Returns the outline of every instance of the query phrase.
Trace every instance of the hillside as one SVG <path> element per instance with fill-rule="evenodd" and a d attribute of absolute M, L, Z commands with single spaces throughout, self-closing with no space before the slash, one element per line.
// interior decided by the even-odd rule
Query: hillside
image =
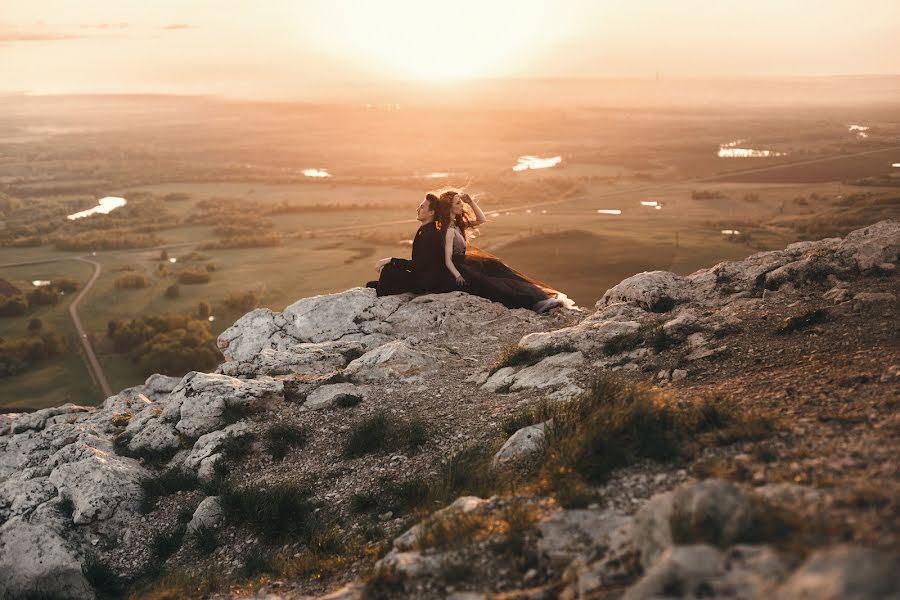
<path fill-rule="evenodd" d="M 378 298 L 367 288 L 301 299 L 280 313 L 258 308 L 237 320 L 217 341 L 226 361 L 213 373 L 192 372 L 180 379 L 156 375 L 92 408 L 71 405 L 0 417 L 0 598 L 186 597 L 347 598 L 890 598 L 900 596 L 900 448 L 898 315 L 900 223 L 889 219 L 840 237 L 801 243 L 680 276 L 662 271 L 638 273 L 607 291 L 591 310 L 538 316 L 461 293 Z"/>

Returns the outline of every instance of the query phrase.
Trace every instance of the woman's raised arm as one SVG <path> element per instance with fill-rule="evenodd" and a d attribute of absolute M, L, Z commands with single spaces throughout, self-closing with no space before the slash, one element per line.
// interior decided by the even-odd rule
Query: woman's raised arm
<path fill-rule="evenodd" d="M 471 226 L 477 226 L 486 222 L 486 218 L 482 210 L 478 205 L 475 199 L 468 195 L 470 194 L 463 193 L 461 196 L 462 201 L 470 206 L 475 214 L 476 220 Z"/>

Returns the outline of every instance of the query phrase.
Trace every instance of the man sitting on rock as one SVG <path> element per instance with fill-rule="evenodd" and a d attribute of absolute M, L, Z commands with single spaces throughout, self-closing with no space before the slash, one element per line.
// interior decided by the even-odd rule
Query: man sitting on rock
<path fill-rule="evenodd" d="M 375 266 L 380 275 L 378 281 L 367 282 L 367 286 L 376 289 L 378 296 L 406 293 L 438 293 L 454 290 L 453 282 L 449 272 L 444 264 L 443 249 L 443 240 L 435 225 L 435 214 L 438 204 L 438 197 L 429 193 L 417 208 L 417 219 L 422 223 L 413 240 L 411 260 L 396 258 L 385 258 L 378 261 Z"/>

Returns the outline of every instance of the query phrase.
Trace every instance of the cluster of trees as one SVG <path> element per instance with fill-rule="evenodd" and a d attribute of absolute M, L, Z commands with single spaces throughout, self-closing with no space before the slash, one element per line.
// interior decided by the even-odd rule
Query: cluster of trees
<path fill-rule="evenodd" d="M 67 343 L 65 337 L 52 330 L 46 330 L 39 319 L 32 319 L 29 325 L 29 336 L 10 340 L 0 339 L 0 379 L 6 378 L 26 372 L 34 364 L 46 358 L 61 354 L 67 350 Z"/>
<path fill-rule="evenodd" d="M 713 190 L 696 190 L 691 192 L 691 198 L 694 200 L 714 200 L 725 199 L 729 197 L 721 191 Z"/>
<path fill-rule="evenodd" d="M 133 272 L 129 272 L 117 277 L 114 283 L 116 289 L 139 289 L 149 287 L 150 281 L 147 275 L 143 273 Z"/>
<path fill-rule="evenodd" d="M 49 285 L 37 287 L 26 293 L 6 296 L 0 296 L 0 317 L 23 316 L 29 308 L 40 306 L 54 305 L 58 303 L 61 293 L 71 293 L 79 290 L 80 282 L 75 278 L 62 278 L 57 280 L 53 280 Z"/>
<path fill-rule="evenodd" d="M 182 375 L 191 370 L 212 370 L 222 359 L 209 326 L 209 322 L 184 315 L 145 316 L 128 321 L 118 320 L 109 321 L 107 332 L 118 352 L 130 354 L 131 358 L 148 375 L 157 372 L 173 376 Z"/>
<path fill-rule="evenodd" d="M 255 309 L 258 305 L 260 300 L 260 296 L 256 291 L 250 290 L 229 293 L 224 302 L 230 308 L 246 312 Z"/>
<path fill-rule="evenodd" d="M 215 270 L 213 269 L 206 268 L 212 265 L 207 265 L 207 267 L 199 268 L 189 268 L 181 270 L 177 275 L 177 281 L 181 284 L 203 284 L 208 283 L 211 279 L 210 270 Z"/>
<path fill-rule="evenodd" d="M 60 234 L 53 237 L 54 246 L 59 250 L 74 251 L 112 250 L 138 248 L 163 244 L 163 240 L 154 234 L 150 233 L 135 233 L 132 229 L 94 230 L 71 234 Z"/>
<path fill-rule="evenodd" d="M 282 242 L 281 234 L 277 232 L 270 232 L 266 233 L 242 235 L 235 237 L 231 237 L 217 241 L 204 243 L 198 247 L 201 249 L 207 250 L 216 249 L 247 248 L 270 247 L 280 246 Z"/>

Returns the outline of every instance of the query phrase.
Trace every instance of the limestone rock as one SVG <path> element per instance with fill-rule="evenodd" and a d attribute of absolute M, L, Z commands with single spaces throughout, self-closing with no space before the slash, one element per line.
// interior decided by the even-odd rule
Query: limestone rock
<path fill-rule="evenodd" d="M 445 353 L 437 349 L 429 351 L 415 347 L 407 340 L 394 340 L 369 351 L 349 364 L 344 372 L 358 380 L 369 381 L 377 381 L 393 378 L 408 378 L 428 373 L 443 367 L 442 359 Z"/>
<path fill-rule="evenodd" d="M 665 551 L 657 562 L 645 574 L 640 580 L 625 593 L 622 600 L 646 600 L 673 595 L 680 597 L 695 598 L 708 596 L 710 587 L 710 581 L 719 577 L 725 572 L 724 555 L 716 548 L 704 545 L 676 546 Z"/>
<path fill-rule="evenodd" d="M 598 308 L 619 302 L 633 302 L 645 309 L 652 312 L 667 312 L 673 309 L 677 303 L 690 298 L 690 281 L 673 273 L 664 271 L 653 271 L 636 274 L 626 279 L 607 291 L 597 304 Z"/>
<path fill-rule="evenodd" d="M 744 540 L 753 535 L 756 522 L 756 508 L 749 495 L 730 483 L 717 479 L 708 479 L 703 481 L 682 486 L 675 491 L 672 497 L 672 511 L 670 519 L 674 543 L 709 543 L 722 547 Z"/>
<path fill-rule="evenodd" d="M 29 479 L 19 476 L 10 478 L 0 483 L 0 524 L 15 516 L 28 516 L 40 505 L 56 497 L 57 490 L 47 477 L 37 477 Z"/>
<path fill-rule="evenodd" d="M 875 292 L 862 292 L 855 295 L 853 298 L 854 305 L 859 306 L 882 303 L 889 304 L 895 304 L 897 301 L 897 296 L 894 294 L 885 292 L 881 293 Z"/>
<path fill-rule="evenodd" d="M 173 391 L 180 381 L 182 377 L 174 377 L 158 374 L 152 374 L 145 382 L 142 387 L 145 395 L 152 401 L 159 401 Z"/>
<path fill-rule="evenodd" d="M 584 355 L 580 352 L 556 354 L 543 359 L 538 363 L 525 368 L 516 373 L 510 391 L 516 391 L 530 389 L 541 389 L 559 387 L 572 383 L 576 368 L 584 364 Z"/>
<path fill-rule="evenodd" d="M 463 292 L 452 292 L 444 294 L 431 294 L 413 297 L 401 305 L 386 320 L 397 334 L 402 336 L 417 335 L 430 331 L 443 331 L 449 334 L 467 336 L 488 330 L 510 332 L 519 330 L 523 324 L 536 322 L 539 318 L 533 311 L 523 309 L 509 310 L 500 304 Z"/>
<path fill-rule="evenodd" d="M 115 455 L 108 450 L 89 446 L 85 444 L 81 450 L 82 455 L 80 460 L 60 464 L 49 474 L 49 480 L 59 491 L 60 497 L 71 501 L 74 507 L 73 522 L 77 525 L 111 518 L 117 510 L 136 511 L 138 503 L 141 497 L 140 480 L 147 472 L 135 460 Z"/>
<path fill-rule="evenodd" d="M 493 392 L 497 392 L 502 389 L 509 389 L 513 381 L 517 370 L 513 367 L 503 367 L 489 376 L 482 386 L 482 389 Z"/>
<path fill-rule="evenodd" d="M 348 335 L 364 333 L 359 324 L 367 319 L 367 315 L 378 301 L 374 290 L 367 288 L 355 288 L 341 293 L 316 296 L 302 299 L 287 307 L 282 313 L 285 319 L 297 333 L 301 341 L 318 342 L 338 340 Z"/>
<path fill-rule="evenodd" d="M 64 527 L 60 523 L 47 521 L 32 522 L 16 516 L 0 527 L 0 591 L 3 599 L 23 598 L 38 591 L 47 597 L 67 598 L 74 600 L 93 600 L 93 592 L 82 573 L 81 564 L 77 557 L 77 550 L 61 536 Z"/>
<path fill-rule="evenodd" d="M 548 421 L 519 429 L 508 439 L 494 456 L 492 460 L 492 466 L 496 467 L 526 460 L 542 449 L 546 428 L 550 422 Z"/>
<path fill-rule="evenodd" d="M 245 362 L 251 360 L 264 349 L 284 350 L 299 343 L 307 341 L 301 334 L 286 318 L 283 314 L 274 312 L 269 309 L 261 308 L 250 312 L 244 315 L 218 337 L 217 344 L 227 362 Z"/>
<path fill-rule="evenodd" d="M 366 348 L 361 342 L 339 341 L 337 342 L 303 343 L 291 346 L 284 350 L 265 348 L 245 362 L 227 362 L 218 367 L 221 373 L 232 376 L 256 377 L 260 375 L 283 375 L 295 373 L 307 376 L 326 374 L 340 370 L 351 360 L 363 354 Z"/>
<path fill-rule="evenodd" d="M 640 562 L 645 569 L 649 569 L 658 559 L 673 543 L 671 529 L 669 525 L 673 509 L 673 491 L 655 495 L 642 505 L 635 515 L 634 519 L 633 536 L 633 544 L 640 554 Z"/>
<path fill-rule="evenodd" d="M 855 262 L 856 266 L 862 271 L 867 271 L 883 263 L 897 263 L 900 252 L 900 221 L 894 220 L 885 220 L 870 226 L 850 232 L 837 246 L 835 252 L 839 255 Z"/>
<path fill-rule="evenodd" d="M 487 500 L 472 496 L 463 496 L 458 498 L 451 504 L 437 511 L 430 516 L 429 519 L 436 520 L 444 519 L 455 512 L 467 514 L 477 509 L 486 503 Z M 396 551 L 401 552 L 407 551 L 415 548 L 421 535 L 425 529 L 422 523 L 417 523 L 401 535 L 394 539 L 393 546 Z"/>
<path fill-rule="evenodd" d="M 58 418 L 90 411 L 89 407 L 78 406 L 70 403 L 61 406 L 43 409 L 30 413 L 26 413 L 16 417 L 13 421 L 11 428 L 13 433 L 20 433 L 29 430 L 42 430 L 48 423 L 61 422 L 65 422 L 65 417 L 61 420 Z"/>
<path fill-rule="evenodd" d="M 218 495 L 206 498 L 199 504 L 187 526 L 187 531 L 188 535 L 193 535 L 201 526 L 214 530 L 220 528 L 225 519 L 225 513 Z"/>
<path fill-rule="evenodd" d="M 184 467 L 197 472 L 199 479 L 205 482 L 212 479 L 215 463 L 222 458 L 221 452 L 224 445 L 234 438 L 238 438 L 249 434 L 249 429 L 245 423 L 241 422 L 226 427 L 221 430 L 202 435 L 194 444 L 189 454 L 184 460 Z"/>
<path fill-rule="evenodd" d="M 617 512 L 586 509 L 559 510 L 538 523 L 537 528 L 541 535 L 537 545 L 538 554 L 552 565 L 564 566 L 578 557 L 588 558 L 600 548 L 621 545 L 624 540 L 612 540 L 616 534 L 623 538 L 623 533 L 630 525 L 631 519 Z"/>
<path fill-rule="evenodd" d="M 816 552 L 779 588 L 774 596 L 780 600 L 878 600 L 900 597 L 900 562 L 896 558 L 865 548 L 842 546 Z"/>
<path fill-rule="evenodd" d="M 128 442 L 128 447 L 131 452 L 142 454 L 162 455 L 173 451 L 180 447 L 181 441 L 172 419 L 166 419 L 160 406 L 156 404 L 148 404 L 143 410 L 132 417 L 126 426 L 124 434 Z"/>
<path fill-rule="evenodd" d="M 192 372 L 187 375 L 172 394 L 172 401 L 180 406 L 180 418 L 176 426 L 176 430 L 189 437 L 198 437 L 226 426 L 227 411 L 246 411 L 253 405 L 259 405 L 268 400 L 282 395 L 283 383 L 270 378 L 260 378 L 252 380 L 242 380 L 227 376 Z"/>
<path fill-rule="evenodd" d="M 337 384 L 323 385 L 308 395 L 307 399 L 303 406 L 306 410 L 316 410 L 332 406 L 337 402 L 344 400 L 349 400 L 355 398 L 362 402 L 367 396 L 367 390 L 363 387 L 349 383 L 339 383 Z"/>

